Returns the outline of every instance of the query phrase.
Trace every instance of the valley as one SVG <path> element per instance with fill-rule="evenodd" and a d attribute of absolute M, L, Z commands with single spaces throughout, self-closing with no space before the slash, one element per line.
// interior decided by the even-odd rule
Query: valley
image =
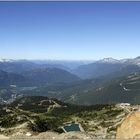
<path fill-rule="evenodd" d="M 78 61 L 80 62 L 60 61 L 37 61 L 19 60 L 13 61 L 15 60 L 7 60 L 3 59 L 0 63 L 0 95 L 1 103 L 14 101 L 14 99 L 19 98 L 23 96 L 47 96 L 51 98 L 56 98 L 64 102 L 75 104 L 85 105 L 100 104 L 108 104 L 125 102 L 129 102 L 133 104 L 138 103 L 139 94 L 140 74 L 140 69 L 139 64 L 140 58 L 139 57 L 132 59 L 118 60 L 111 58 L 107 58 L 100 60 L 92 62 L 86 62 Z M 92 75 L 84 80 L 82 75 L 82 72 L 85 77 L 86 73 Z M 127 95 L 123 94 L 127 92 Z M 78 70 L 78 73 L 75 71 Z M 67 70 L 65 69 L 67 66 Z"/>

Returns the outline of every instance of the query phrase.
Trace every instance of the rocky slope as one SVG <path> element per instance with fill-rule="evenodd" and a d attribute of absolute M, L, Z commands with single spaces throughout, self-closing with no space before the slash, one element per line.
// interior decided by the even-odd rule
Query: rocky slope
<path fill-rule="evenodd" d="M 140 138 L 140 112 L 138 111 L 139 112 L 134 112 L 128 115 L 121 125 L 118 127 L 117 132 L 116 138 L 123 139 L 121 138 L 134 139 Z"/>

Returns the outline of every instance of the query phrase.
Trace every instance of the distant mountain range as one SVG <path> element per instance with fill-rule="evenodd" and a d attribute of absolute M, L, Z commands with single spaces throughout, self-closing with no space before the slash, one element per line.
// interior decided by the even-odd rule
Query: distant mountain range
<path fill-rule="evenodd" d="M 47 84 L 45 85 L 49 84 L 47 85 L 51 84 L 64 83 L 69 83 L 80 80 L 81 79 L 77 76 L 73 74 L 72 74 L 69 72 L 62 69 L 56 68 L 39 68 L 41 69 L 36 69 L 28 71 L 23 72 L 22 75 L 30 82 L 28 83 L 32 83 L 34 85 L 38 85 L 43 84 L 41 85 Z"/>
<path fill-rule="evenodd" d="M 21 95 L 26 95 L 35 96 L 33 95 L 46 96 L 56 98 L 65 102 L 73 103 L 78 104 L 84 104 L 88 105 L 93 104 L 102 104 L 111 103 L 124 102 L 139 103 L 139 90 L 127 90 L 128 84 L 122 87 L 119 83 L 124 83 L 128 77 L 136 78 L 137 80 L 132 82 L 130 85 L 138 89 L 139 84 L 140 70 L 140 57 L 137 57 L 133 59 L 126 59 L 118 60 L 111 58 L 107 58 L 93 62 L 89 61 L 79 61 L 75 62 L 71 61 L 55 61 L 31 60 L 33 61 L 25 60 L 12 60 L 2 59 L 0 62 L 0 98 L 2 101 L 11 100 L 11 97 L 15 97 L 12 100 Z M 14 90 L 10 88 L 11 85 L 16 85 Z M 123 94 L 127 92 L 127 95 Z"/>
<path fill-rule="evenodd" d="M 55 60 L 20 60 L 4 59 L 0 59 L 0 70 L 3 70 L 9 72 L 14 72 L 19 73 L 25 71 L 34 69 L 39 68 L 58 68 L 70 71 L 71 70 L 76 68 L 81 65 L 87 64 L 92 62 L 94 61 L 71 61 Z"/>
<path fill-rule="evenodd" d="M 47 85 L 61 83 L 68 83 L 80 80 L 80 78 L 79 77 L 64 70 L 56 68 L 39 68 L 41 69 L 36 69 L 25 71 L 19 74 L 12 73 L 0 70 L 0 87 L 3 87 L 8 86 L 14 84 L 20 86 L 34 86 Z"/>
<path fill-rule="evenodd" d="M 137 57 L 133 59 L 123 59 L 119 60 L 112 58 L 105 58 L 101 60 L 95 61 L 71 61 L 53 60 L 20 60 L 4 59 L 0 59 L 0 70 L 7 71 L 5 72 L 19 73 L 39 68 L 57 68 L 65 70 L 77 75 L 78 76 L 81 78 L 86 79 L 94 78 L 100 76 L 106 75 L 106 74 L 118 71 L 122 69 L 123 69 L 129 65 L 140 67 L 140 57 Z"/>
<path fill-rule="evenodd" d="M 84 79 L 88 79 L 95 78 L 109 74 L 111 74 L 115 72 L 122 73 L 123 73 L 124 70 L 127 73 L 130 72 L 130 66 L 132 71 L 132 72 L 137 71 L 139 71 L 140 69 L 140 57 L 136 57 L 138 58 L 130 59 L 126 59 L 118 60 L 111 58 L 107 58 L 97 61 L 96 61 L 93 63 L 88 64 L 86 65 L 82 65 L 77 68 L 73 70 L 73 73 Z M 127 72 L 127 68 L 128 68 L 128 72 Z"/>

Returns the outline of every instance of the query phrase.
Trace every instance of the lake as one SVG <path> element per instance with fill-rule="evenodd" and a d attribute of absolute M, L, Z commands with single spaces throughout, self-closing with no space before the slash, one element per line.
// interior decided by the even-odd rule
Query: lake
<path fill-rule="evenodd" d="M 62 128 L 64 128 L 66 132 L 75 131 L 81 131 L 79 125 L 80 124 L 69 124 L 67 125 L 66 125 Z"/>

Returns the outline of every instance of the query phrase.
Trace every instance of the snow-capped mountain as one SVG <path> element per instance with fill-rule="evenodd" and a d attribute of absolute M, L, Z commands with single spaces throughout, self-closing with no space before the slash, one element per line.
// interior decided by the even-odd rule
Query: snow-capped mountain
<path fill-rule="evenodd" d="M 134 64 L 140 66 L 140 56 L 137 57 L 132 60 L 133 65 Z"/>
<path fill-rule="evenodd" d="M 115 64 L 119 63 L 123 64 L 123 63 L 127 65 L 135 65 L 140 66 L 140 56 L 139 56 L 135 58 L 133 58 L 129 59 L 131 58 L 126 59 L 122 59 L 118 60 L 110 57 L 111 58 L 105 58 L 95 62 L 102 63 L 106 63 Z"/>
<path fill-rule="evenodd" d="M 128 59 L 122 59 L 119 61 L 128 65 L 135 65 L 140 66 L 140 56 L 137 56 L 139 57 Z"/>
<path fill-rule="evenodd" d="M 105 58 L 96 62 L 101 63 L 113 63 L 111 64 L 116 63 L 120 63 L 120 60 L 119 60 L 109 57 L 110 58 Z"/>
<path fill-rule="evenodd" d="M 0 58 L 0 62 L 14 62 L 14 60 L 12 59 L 8 59 Z"/>

